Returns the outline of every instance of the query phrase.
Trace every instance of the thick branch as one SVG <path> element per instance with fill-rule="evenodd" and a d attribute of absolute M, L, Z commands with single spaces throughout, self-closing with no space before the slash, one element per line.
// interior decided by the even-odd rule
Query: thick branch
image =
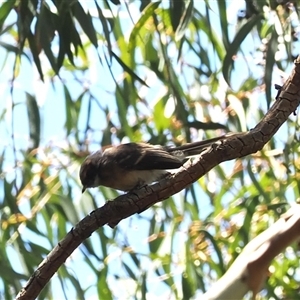
<path fill-rule="evenodd" d="M 141 189 L 129 194 L 119 196 L 113 201 L 109 201 L 102 207 L 96 210 L 77 224 L 67 235 L 51 252 L 45 260 L 40 265 L 25 286 L 20 292 L 16 299 L 34 299 L 58 269 L 78 246 L 96 230 L 100 227 L 106 224 L 115 225 L 121 220 L 146 209 L 157 202 L 162 201 L 177 193 L 189 185 L 197 180 L 218 164 L 225 161 L 245 156 L 258 151 L 267 143 L 280 127 L 297 108 L 299 104 L 300 94 L 300 57 L 295 62 L 295 67 L 291 75 L 284 85 L 277 99 L 274 104 L 261 121 L 255 128 L 245 133 L 233 134 L 226 139 L 216 143 L 210 148 L 205 151 L 197 160 L 192 163 L 188 163 L 175 174 L 153 185 L 144 187 Z"/>
<path fill-rule="evenodd" d="M 228 270 L 215 284 L 207 293 L 203 295 L 201 299 L 206 300 L 229 299 L 242 299 L 245 294 L 250 290 L 252 291 L 254 296 L 259 292 L 268 275 L 268 268 L 272 260 L 287 247 L 292 243 L 299 240 L 300 230 L 300 206 L 298 205 L 293 207 L 286 213 L 274 224 L 269 228 L 260 234 L 248 243 L 241 253 Z"/>

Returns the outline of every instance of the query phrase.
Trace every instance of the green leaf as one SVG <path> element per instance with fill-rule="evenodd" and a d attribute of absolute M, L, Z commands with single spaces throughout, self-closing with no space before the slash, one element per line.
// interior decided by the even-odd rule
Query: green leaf
<path fill-rule="evenodd" d="M 275 62 L 275 56 L 278 46 L 278 35 L 275 29 L 275 27 L 273 27 L 272 34 L 267 46 L 266 56 L 265 73 L 264 79 L 265 85 L 265 89 L 267 105 L 268 109 L 270 106 L 271 100 L 272 100 L 271 96 L 272 84 L 272 78 L 273 70 Z"/>
<path fill-rule="evenodd" d="M 80 220 L 80 218 L 78 214 L 71 198 L 63 195 L 62 195 L 57 199 L 60 203 L 60 205 L 64 211 L 66 217 L 69 222 L 74 225 L 78 223 Z M 69 186 L 69 191 L 68 195 L 70 195 L 72 190 L 71 189 Z"/>
<path fill-rule="evenodd" d="M 26 93 L 27 105 L 27 111 L 29 123 L 29 128 L 30 138 L 33 144 L 31 148 L 34 149 L 38 148 L 40 141 L 40 115 L 38 106 L 35 97 L 28 93 Z"/>
<path fill-rule="evenodd" d="M 183 298 L 184 299 L 190 299 L 194 297 L 196 292 L 196 286 L 197 288 L 196 280 L 195 265 L 191 262 L 193 261 L 189 253 L 189 249 L 188 248 L 185 252 L 187 253 L 185 262 L 186 260 L 185 270 L 182 274 L 181 279 Z"/>
<path fill-rule="evenodd" d="M 138 21 L 133 28 L 130 34 L 128 48 L 128 52 L 130 52 L 131 53 L 134 49 L 136 43 L 135 42 L 140 32 L 144 27 L 149 18 L 152 17 L 155 10 L 160 5 L 161 1 L 157 1 L 159 2 L 152 2 L 147 5 L 143 11 Z"/>
<path fill-rule="evenodd" d="M 256 177 L 252 170 L 252 169 L 250 161 L 249 161 L 247 166 L 248 174 L 254 186 L 257 190 L 258 193 L 264 198 L 267 203 L 270 203 L 271 201 L 271 200 L 267 192 L 265 191 L 264 186 Z"/>
<path fill-rule="evenodd" d="M 142 275 L 141 291 L 141 300 L 146 300 L 147 298 L 147 275 L 148 274 L 144 273 Z"/>
<path fill-rule="evenodd" d="M 43 49 L 45 54 L 48 59 L 55 74 L 58 74 L 59 70 L 56 60 L 51 48 L 51 42 L 54 36 L 57 24 L 59 20 L 57 16 L 51 12 L 47 6 L 43 3 L 41 7 L 40 13 L 37 20 L 35 31 L 35 38 L 33 41 L 30 36 L 29 40 L 31 48 L 34 49 L 40 47 Z M 40 51 L 36 50 L 37 54 Z M 36 60 L 36 58 L 33 59 Z"/>
<path fill-rule="evenodd" d="M 223 43 L 226 50 L 228 51 L 229 46 L 228 27 L 227 12 L 226 5 L 226 1 L 222 0 L 218 0 L 217 3 L 219 8 L 219 12 L 220 16 L 219 15 L 221 25 L 222 37 Z"/>
<path fill-rule="evenodd" d="M 33 56 L 33 59 L 37 68 L 42 81 L 44 81 L 43 71 L 42 70 L 41 63 L 39 57 L 39 52 L 36 44 L 36 40 L 35 40 L 33 35 L 31 31 L 30 32 L 28 36 L 28 40 L 31 52 Z"/>
<path fill-rule="evenodd" d="M 129 75 L 142 84 L 148 87 L 149 87 L 143 79 L 142 79 L 128 66 L 112 51 L 111 53 L 113 56 L 117 61 Z"/>
<path fill-rule="evenodd" d="M 217 271 L 215 268 L 215 270 L 219 275 L 220 276 L 224 274 L 225 272 L 225 268 L 223 258 L 221 251 L 221 250 L 215 239 L 208 231 L 204 230 L 200 230 L 199 233 L 204 233 L 205 237 L 212 243 L 216 256 L 217 254 L 218 261 L 218 265 L 219 267 Z"/>
<path fill-rule="evenodd" d="M 155 123 L 156 128 L 158 132 L 162 132 L 166 129 L 170 128 L 171 124 L 171 119 L 170 117 L 166 117 L 165 114 L 166 107 L 165 106 L 165 101 L 169 102 L 168 101 L 167 99 L 162 98 L 161 100 L 160 98 L 154 106 L 153 112 L 153 116 Z M 168 100 L 171 101 L 173 100 Z"/>
<path fill-rule="evenodd" d="M 100 299 L 111 300 L 113 299 L 113 296 L 110 288 L 108 285 L 107 277 L 108 275 L 108 269 L 106 265 L 99 273 L 99 277 L 97 285 L 98 294 L 98 298 Z"/>
<path fill-rule="evenodd" d="M 59 39 L 59 52 L 57 60 L 57 66 L 59 70 L 63 64 L 64 59 L 66 54 L 69 60 L 72 65 L 75 65 L 74 61 L 74 54 L 76 56 L 78 52 L 78 47 L 83 48 L 81 41 L 80 35 L 77 29 L 71 14 L 68 9 L 64 9 L 59 19 L 58 27 Z"/>
<path fill-rule="evenodd" d="M 128 253 L 136 267 L 139 268 L 140 268 L 140 261 L 139 257 L 135 252 L 131 251 L 128 252 Z"/>
<path fill-rule="evenodd" d="M 239 131 L 245 132 L 246 130 L 247 132 L 247 126 L 246 113 L 242 104 L 242 101 L 232 94 L 229 94 L 227 97 L 228 101 L 235 112 L 239 122 Z"/>
<path fill-rule="evenodd" d="M 79 118 L 80 110 L 82 99 L 86 93 L 88 91 L 84 90 L 79 96 L 76 100 L 73 100 L 69 91 L 69 90 L 65 84 L 64 87 L 65 100 L 66 114 L 66 119 L 65 126 L 67 130 L 67 135 L 69 135 L 73 129 L 77 127 L 78 120 Z"/>
<path fill-rule="evenodd" d="M 123 261 L 122 265 L 125 269 L 127 273 L 130 277 L 132 279 L 133 279 L 136 283 L 137 279 L 135 272 L 128 266 L 130 265 L 128 265 L 124 262 Z"/>
<path fill-rule="evenodd" d="M 108 27 L 108 21 L 104 16 L 102 10 L 99 6 L 97 2 L 97 0 L 94 0 L 98 13 L 99 18 L 101 22 L 103 28 L 105 39 L 106 43 L 107 41 L 107 46 L 109 51 L 107 52 L 111 53 L 112 47 L 110 37 L 110 31 Z"/>
<path fill-rule="evenodd" d="M 214 50 L 218 56 L 219 60 L 223 60 L 226 53 L 224 45 L 220 39 L 219 40 L 219 35 L 213 28 L 208 15 L 208 17 L 202 15 L 199 11 L 195 11 L 193 21 L 196 25 L 196 28 L 207 35 L 208 40 L 213 44 Z"/>
<path fill-rule="evenodd" d="M 228 85 L 230 86 L 230 78 L 233 62 L 233 57 L 237 52 L 240 47 L 241 44 L 246 37 L 254 27 L 264 17 L 260 14 L 252 17 L 241 27 L 231 44 L 228 46 L 228 50 L 224 59 L 223 64 L 222 70 L 223 76 Z"/>
<path fill-rule="evenodd" d="M 180 41 L 184 35 L 187 28 L 193 16 L 193 5 L 194 1 L 192 0 L 188 0 L 190 1 L 184 1 L 187 3 L 187 7 L 186 7 L 182 16 L 180 20 L 179 26 L 177 28 L 175 34 L 175 41 Z"/>
<path fill-rule="evenodd" d="M 12 10 L 15 5 L 16 1 L 17 0 L 5 0 L 7 1 L 3 1 L 1 6 L 0 9 L 0 31 L 2 31 L 2 28 L 5 21 L 7 17 Z"/>
<path fill-rule="evenodd" d="M 175 33 L 179 25 L 185 9 L 185 1 L 181 1 L 173 0 L 171 1 L 170 2 L 170 7 L 168 11 L 169 11 L 170 19 L 173 31 Z"/>
<path fill-rule="evenodd" d="M 98 42 L 95 30 L 93 24 L 91 16 L 89 13 L 90 12 L 86 13 L 85 12 L 80 4 L 80 2 L 75 2 L 73 6 L 74 15 L 80 24 L 83 30 L 89 38 L 93 45 L 97 48 L 98 46 Z"/>
<path fill-rule="evenodd" d="M 149 236 L 153 236 L 152 237 L 149 242 L 149 247 L 150 253 L 156 255 L 158 251 L 162 245 L 162 243 L 164 240 L 164 236 L 163 231 L 164 233 L 164 227 L 163 223 L 159 224 L 157 224 L 155 215 L 151 220 L 151 225 L 149 231 Z"/>
<path fill-rule="evenodd" d="M 23 55 L 30 61 L 30 59 L 28 55 L 23 51 L 22 50 L 20 54 L 20 50 L 19 48 L 15 46 L 2 41 L 0 41 L 0 46 L 7 50 L 9 52 L 11 52 L 15 54 L 16 55 L 22 54 Z"/>

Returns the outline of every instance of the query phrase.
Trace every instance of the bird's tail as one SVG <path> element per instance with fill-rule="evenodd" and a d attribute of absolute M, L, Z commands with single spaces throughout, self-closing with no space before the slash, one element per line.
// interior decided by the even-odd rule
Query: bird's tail
<path fill-rule="evenodd" d="M 226 139 L 230 134 L 227 134 L 222 136 L 202 141 L 195 142 L 182 145 L 183 146 L 173 147 L 169 147 L 165 149 L 166 151 L 175 156 L 182 159 L 192 156 L 198 155 L 213 144 L 214 143 L 218 141 Z"/>

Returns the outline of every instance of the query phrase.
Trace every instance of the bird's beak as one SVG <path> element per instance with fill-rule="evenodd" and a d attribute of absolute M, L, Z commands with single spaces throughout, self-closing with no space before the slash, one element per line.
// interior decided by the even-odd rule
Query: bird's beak
<path fill-rule="evenodd" d="M 83 185 L 82 192 L 83 193 L 84 193 L 86 189 L 85 185 L 84 187 Z"/>

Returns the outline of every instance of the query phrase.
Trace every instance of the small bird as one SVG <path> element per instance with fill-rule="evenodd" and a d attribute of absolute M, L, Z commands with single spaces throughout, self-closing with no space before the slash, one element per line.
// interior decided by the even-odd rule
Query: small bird
<path fill-rule="evenodd" d="M 100 186 L 100 185 L 123 191 L 129 191 L 160 180 L 168 174 L 168 170 L 180 168 L 183 164 L 185 159 L 195 155 L 199 155 L 204 149 L 210 146 L 214 143 L 227 137 L 227 135 L 222 136 L 203 141 L 186 144 L 178 147 L 171 147 L 147 144 L 148 143 L 131 143 L 121 144 L 115 147 L 106 148 L 104 152 L 100 150 L 88 156 L 80 167 L 80 179 L 83 186 L 82 193 L 88 188 Z"/>

